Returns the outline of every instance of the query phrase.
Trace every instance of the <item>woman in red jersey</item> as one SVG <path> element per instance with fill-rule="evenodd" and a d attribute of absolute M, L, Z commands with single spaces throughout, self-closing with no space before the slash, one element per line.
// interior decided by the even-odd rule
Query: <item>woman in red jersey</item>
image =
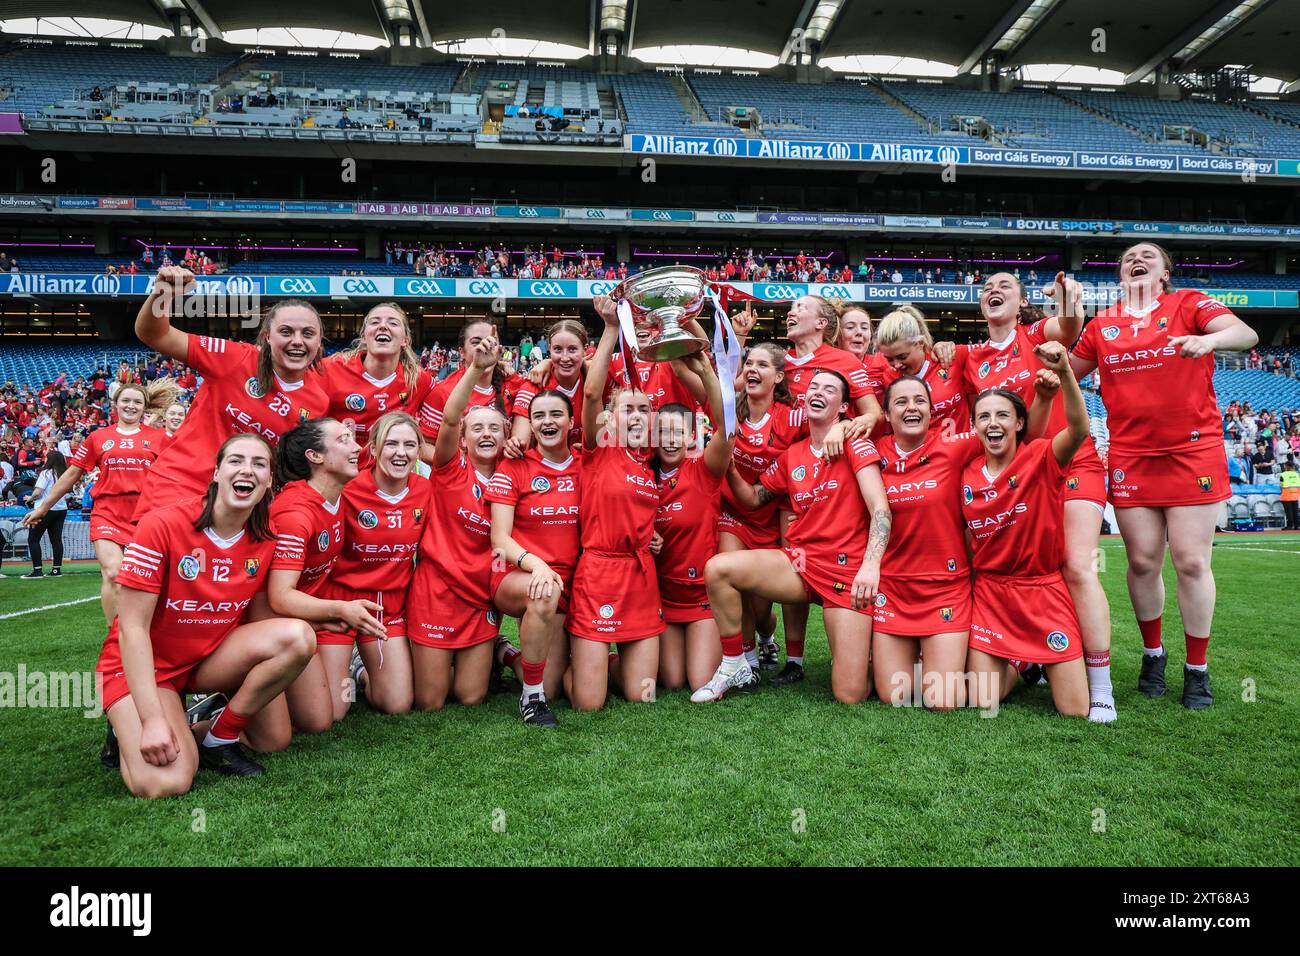
<path fill-rule="evenodd" d="M 580 464 L 569 441 L 574 412 L 567 393 L 549 389 L 534 394 L 528 407 L 532 434 L 522 444 L 534 444 L 521 459 L 501 461 L 484 496 L 491 508 L 491 541 L 494 558 L 490 585 L 493 605 L 503 613 L 519 619 L 520 653 L 507 646 L 501 650 L 512 657 L 523 686 L 519 708 L 525 723 L 551 727 L 557 724 L 546 703 L 560 692 L 568 666 L 569 649 L 564 627 L 579 550 Z"/>
<path fill-rule="evenodd" d="M 784 604 L 816 600 L 823 604 L 825 626 L 832 653 L 832 689 L 837 701 L 857 704 L 870 693 L 871 604 L 878 590 L 881 561 L 890 537 L 891 517 L 874 446 L 867 439 L 850 439 L 841 454 L 832 460 L 826 452 L 826 439 L 850 406 L 849 385 L 840 374 L 829 369 L 813 375 L 805 394 L 810 436 L 786 449 L 757 484 L 747 484 L 732 470 L 728 477 L 738 503 L 753 509 L 776 497 L 787 496 L 795 514 L 782 548 L 717 554 L 706 566 L 708 593 L 721 636 L 724 658 L 715 676 L 692 696 L 692 702 L 718 701 L 730 690 L 749 684 L 751 671 L 741 652 L 741 597 L 747 591 Z"/>
<path fill-rule="evenodd" d="M 1057 303 L 1056 314 L 1045 318 L 1041 310 L 1031 305 L 1021 281 L 1009 273 L 995 273 L 983 283 L 979 306 L 988 326 L 989 340 L 967 349 L 964 370 L 968 397 L 998 386 L 1016 391 L 1028 407 L 1035 402 L 1034 380 L 1039 364 L 1034 358 L 1035 347 L 1049 340 L 1070 347 L 1078 337 L 1083 321 L 1080 284 L 1061 273 L 1042 292 Z M 1100 533 L 1106 498 L 1105 473 L 1090 436 L 1071 462 L 1065 489 L 1065 564 L 1062 569 L 1075 606 L 1082 632 L 1091 698 L 1089 718 L 1096 722 L 1109 722 L 1117 718 L 1110 675 L 1111 622 L 1108 601 L 1098 578 L 1097 561 Z M 1064 409 L 1058 396 L 1051 409 L 1046 435 L 1049 439 L 1065 427 Z"/>
<path fill-rule="evenodd" d="M 1063 500 L 1071 460 L 1088 436 L 1089 424 L 1083 397 L 1069 367 L 1068 354 L 1060 343 L 1044 342 L 1034 349 L 1039 362 L 1056 377 L 1047 383 L 1061 390 L 1067 426 L 1050 438 L 1029 440 L 1029 413 L 1018 391 L 996 387 L 980 394 L 973 405 L 974 427 L 985 452 L 966 465 L 962 473 L 962 505 L 975 576 L 967 666 L 975 676 L 975 704 L 993 709 L 1015 684 L 1015 662 L 1042 665 L 1047 671 L 1056 708 L 1061 715 L 1085 717 L 1089 714 L 1089 688 L 1082 657 L 1084 651 L 1074 604 L 1061 570 L 1064 556 Z"/>
<path fill-rule="evenodd" d="M 575 573 L 568 628 L 572 636 L 570 701 L 579 710 L 599 710 L 606 701 L 610 669 L 608 643 L 618 644 L 620 677 L 626 700 L 651 701 L 658 671 L 659 641 L 663 620 L 654 562 L 649 550 L 659 498 L 650 465 L 652 407 L 650 397 L 638 388 L 620 385 L 611 392 L 607 418 L 602 425 L 603 396 L 619 328 L 616 307 L 612 299 L 598 295 L 593 302 L 605 325 L 584 383 L 582 469 L 580 524 L 582 550 Z"/>
<path fill-rule="evenodd" d="M 459 334 L 460 365 L 457 370 L 435 385 L 420 408 L 419 419 L 424 435 L 428 442 L 424 450 L 426 463 L 430 461 L 448 401 L 452 392 L 463 377 L 470 373 L 475 355 L 484 341 L 499 342 L 496 326 L 489 318 L 469 320 Z M 497 365 L 480 371 L 475 369 L 467 407 L 488 406 L 496 408 L 503 416 L 508 416 L 518 393 L 528 380 L 513 372 L 504 362 L 498 361 Z"/>
<path fill-rule="evenodd" d="M 659 684 L 669 690 L 688 685 L 693 692 L 705 684 L 721 662 L 720 636 L 710 607 L 704 580 L 704 567 L 718 549 L 718 525 L 721 506 L 721 488 L 730 465 L 735 437 L 716 432 L 700 454 L 691 452 L 698 446 L 696 414 L 687 406 L 672 404 L 660 408 L 656 421 L 658 444 L 654 465 L 659 491 L 659 503 L 654 525 L 660 544 L 655 556 L 665 627 L 660 637 Z M 709 397 L 710 412 L 716 422 L 725 420 L 720 383 L 708 358 L 702 352 L 682 360 L 689 371 L 701 379 Z"/>
<path fill-rule="evenodd" d="M 489 508 L 483 499 L 502 456 L 506 439 L 506 418 L 497 406 L 472 404 L 475 382 L 491 375 L 500 362 L 500 344 L 490 335 L 478 339 L 465 370 L 448 397 L 433 456 L 433 512 L 420 541 L 420 558 L 410 590 L 414 673 L 415 706 L 420 710 L 441 709 L 450 694 L 464 706 L 476 706 L 486 698 L 500 616 L 491 601 L 493 555 L 490 541 L 491 523 Z"/>
<path fill-rule="evenodd" d="M 839 306 L 839 334 L 833 344 L 855 356 L 865 367 L 875 350 L 874 346 L 872 321 L 869 313 L 865 307 L 857 304 L 847 303 Z"/>
<path fill-rule="evenodd" d="M 135 334 L 151 349 L 187 363 L 204 377 L 184 425 L 150 472 L 136 506 L 135 517 L 203 491 L 207 463 L 224 439 L 238 433 L 259 433 L 273 446 L 280 435 L 304 420 L 324 415 L 329 401 L 313 368 L 323 351 L 322 325 L 315 308 L 303 300 L 289 299 L 275 303 L 265 312 L 255 345 L 225 339 L 190 334 L 171 325 L 169 313 L 174 303 L 195 280 L 188 270 L 169 266 L 161 270 L 135 321 Z"/>
<path fill-rule="evenodd" d="M 34 528 L 47 514 L 51 505 L 68 494 L 84 474 L 98 469 L 99 474 L 91 492 L 94 504 L 90 517 L 89 537 L 101 570 L 101 606 L 107 622 L 111 624 L 117 612 L 117 577 L 124 549 L 135 531 L 133 517 L 136 501 L 148 471 L 167 443 L 165 432 L 141 425 L 141 419 L 146 407 L 146 391 L 141 385 L 127 384 L 119 389 L 113 401 L 116 425 L 92 431 L 71 456 L 68 467 L 41 502 L 22 519 L 23 526 Z"/>
<path fill-rule="evenodd" d="M 950 434 L 933 426 L 930 384 L 919 375 L 898 375 L 884 388 L 882 401 L 891 432 L 875 442 L 892 519 L 892 534 L 881 565 L 881 584 L 874 602 L 873 666 L 875 682 L 880 698 L 901 707 L 923 702 L 930 709 L 949 710 L 966 705 L 964 675 L 971 614 L 971 584 L 960 498 L 961 474 L 965 465 L 981 451 L 979 440 L 973 433 Z M 882 320 L 881 329 L 888 330 L 894 314 Z M 921 663 L 919 688 L 916 681 L 918 659 Z"/>
<path fill-rule="evenodd" d="M 1122 300 L 1093 319 L 1075 348 L 1071 364 L 1081 377 L 1097 368 L 1108 408 L 1110 496 L 1128 556 L 1127 585 L 1145 645 L 1138 690 L 1152 698 L 1164 695 L 1167 654 L 1162 646 L 1161 621 L 1165 598 L 1162 574 L 1166 544 L 1177 575 L 1177 595 L 1185 632 L 1184 705 L 1196 710 L 1213 703 L 1206 656 L 1217 595 L 1210 558 L 1219 503 L 1230 496 L 1225 457 L 1219 439 L 1221 424 L 1213 384 L 1214 352 L 1251 349 L 1259 336 L 1224 305 L 1196 291 L 1170 288 L 1171 261 L 1163 249 L 1151 243 L 1138 243 L 1124 252 L 1118 265 Z"/>
<path fill-rule="evenodd" d="M 915 307 L 905 306 L 885 315 L 876 332 L 877 351 L 869 365 L 869 373 L 874 392 L 883 406 L 883 395 L 888 386 L 903 376 L 916 376 L 926 383 L 929 400 L 930 427 L 944 428 L 949 436 L 966 432 L 970 421 L 964 376 L 965 346 L 956 346 L 956 357 L 949 367 L 941 366 L 934 356 L 934 343 L 923 315 Z M 891 419 L 883 421 L 877 431 L 883 432 L 889 427 Z"/>
<path fill-rule="evenodd" d="M 216 452 L 216 465 L 206 494 L 145 515 L 126 549 L 119 575 L 119 612 L 106 639 L 97 667 L 102 683 L 101 700 L 117 742 L 122 778 L 133 795 L 153 798 L 187 793 L 200 766 L 230 775 L 253 776 L 264 772 L 240 747 L 241 733 L 254 750 L 280 750 L 290 742 L 287 713 L 278 698 L 309 662 L 316 646 L 309 626 L 300 620 L 275 617 L 242 624 L 266 581 L 275 544 L 268 517 L 273 453 L 267 442 L 257 434 L 229 437 Z M 230 699 L 198 742 L 187 721 L 182 697 L 187 691 L 224 692 Z"/>
<path fill-rule="evenodd" d="M 553 324 L 545 333 L 550 344 L 545 373 L 536 374 L 536 370 L 527 377 L 516 395 L 511 414 L 513 419 L 512 437 L 520 448 L 526 447 L 535 436 L 530 410 L 533 397 L 543 390 L 557 391 L 568 399 L 571 407 L 581 400 L 583 378 L 585 370 L 584 360 L 588 343 L 587 330 L 581 322 L 571 319 L 564 319 Z M 574 418 L 572 425 L 573 430 L 566 440 L 567 444 L 579 444 L 581 440 L 581 424 Z"/>
<path fill-rule="evenodd" d="M 321 364 L 324 386 L 329 398 L 328 415 L 351 426 L 361 447 L 360 468 L 370 467 L 368 431 L 377 419 L 391 410 L 417 414 L 434 385 L 433 377 L 421 368 L 411 344 L 409 320 L 404 310 L 395 302 L 384 302 L 371 307 L 363 318 L 357 339 L 349 349 L 332 356 Z"/>
<path fill-rule="evenodd" d="M 331 625 L 340 632 L 355 630 L 370 637 L 385 637 L 385 629 L 373 615 L 380 612 L 379 604 L 368 600 L 323 600 L 317 596 L 344 548 L 341 502 L 344 486 L 358 475 L 359 448 L 350 427 L 329 417 L 304 422 L 281 437 L 277 452 L 277 469 L 280 489 L 271 505 L 271 519 L 277 542 L 267 588 L 270 607 L 275 614 L 305 620 L 324 631 Z M 339 683 L 347 672 L 351 655 L 347 645 L 318 645 L 317 655 L 285 694 L 294 728 L 302 732 L 319 733 L 331 728 L 335 718 L 329 674 Z"/>
<path fill-rule="evenodd" d="M 408 648 L 407 593 L 414 571 L 415 556 L 431 505 L 431 483 L 414 471 L 420 459 L 420 427 L 408 413 L 388 412 L 369 429 L 373 465 L 343 486 L 343 548 L 328 577 L 314 595 L 323 601 L 368 602 L 365 606 L 382 627 L 382 637 L 370 626 L 340 630 L 337 625 L 325 625 L 317 634 L 337 721 L 346 713 L 355 693 L 363 688 L 370 705 L 387 714 L 405 713 L 412 707 L 412 657 Z M 357 654 L 345 653 L 356 642 Z M 346 661 L 351 656 L 350 682 Z M 345 651 L 330 650 L 340 645 Z"/>
<path fill-rule="evenodd" d="M 787 447 L 808 434 L 805 408 L 796 407 L 785 383 L 784 350 L 776 343 L 761 343 L 748 349 L 742 364 L 737 401 L 737 434 L 733 449 L 733 462 L 741 478 L 748 484 L 754 484 Z M 775 499 L 752 511 L 738 504 L 728 482 L 722 484 L 722 508 L 719 520 L 718 552 L 726 552 L 778 547 L 782 528 Z M 743 600 L 742 627 L 744 651 L 752 669 L 775 670 L 779 663 L 779 650 L 774 637 L 776 624 L 771 602 L 748 593 Z"/>

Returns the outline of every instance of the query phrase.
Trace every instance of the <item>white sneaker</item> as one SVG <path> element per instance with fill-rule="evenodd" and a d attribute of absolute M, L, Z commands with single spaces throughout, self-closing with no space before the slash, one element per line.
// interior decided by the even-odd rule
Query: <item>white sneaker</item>
<path fill-rule="evenodd" d="M 1117 717 L 1117 712 L 1115 707 L 1113 701 L 1100 701 L 1094 700 L 1090 702 L 1090 708 L 1088 716 L 1089 721 L 1097 723 L 1108 723 L 1116 721 Z"/>
<path fill-rule="evenodd" d="M 690 702 L 697 703 L 721 701 L 730 690 L 745 687 L 755 681 L 755 675 L 747 662 L 742 658 L 740 664 L 728 672 L 725 663 L 720 665 L 714 676 L 704 685 L 692 694 Z"/>

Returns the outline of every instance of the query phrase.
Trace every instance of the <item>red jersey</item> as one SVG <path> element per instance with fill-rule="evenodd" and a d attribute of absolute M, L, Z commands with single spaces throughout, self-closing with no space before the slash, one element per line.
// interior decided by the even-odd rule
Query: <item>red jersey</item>
<path fill-rule="evenodd" d="M 407 488 L 395 496 L 390 496 L 378 489 L 373 469 L 362 472 L 345 486 L 342 498 L 344 525 L 343 548 L 328 579 L 333 583 L 357 591 L 390 591 L 403 589 L 408 585 L 414 569 L 413 561 L 430 509 L 431 487 L 429 480 L 414 474 L 410 475 Z"/>
<path fill-rule="evenodd" d="M 168 437 L 163 430 L 142 426 L 132 433 L 124 433 L 118 425 L 93 431 L 68 459 L 68 465 L 77 467 L 86 472 L 98 469 L 99 473 L 92 488 L 92 498 L 97 502 L 112 496 L 122 503 L 121 513 L 130 515 L 151 466 L 168 443 Z"/>
<path fill-rule="evenodd" d="M 668 404 L 681 404 L 693 410 L 699 407 L 695 397 L 676 375 L 670 362 L 654 362 L 640 361 L 633 359 L 633 364 L 637 378 L 636 384 L 649 398 L 653 409 L 658 409 Z M 604 399 L 607 403 L 614 388 L 628 386 L 629 381 L 623 352 L 613 354 L 605 389 Z M 574 410 L 580 419 L 580 408 Z"/>
<path fill-rule="evenodd" d="M 843 454 L 830 463 L 825 460 L 820 449 L 814 450 L 811 438 L 797 442 L 786 450 L 761 478 L 762 485 L 774 494 L 788 496 L 795 517 L 787 532 L 786 544 L 807 552 L 809 563 L 833 563 L 854 568 L 860 565 L 868 542 L 869 515 L 856 479 L 857 472 L 878 463 L 881 457 L 870 440 L 857 439 L 847 443 Z"/>
<path fill-rule="evenodd" d="M 275 380 L 273 390 L 264 395 L 257 381 L 258 349 L 248 343 L 191 334 L 188 338 L 186 362 L 205 377 L 183 423 L 172 442 L 150 470 L 139 507 L 147 508 L 204 492 L 211 477 L 219 447 L 228 437 L 243 433 L 258 433 L 274 446 L 280 435 L 306 420 L 324 415 L 329 403 L 319 376 L 310 370 L 301 382 L 291 386 Z"/>
<path fill-rule="evenodd" d="M 366 448 L 370 429 L 379 418 L 390 411 L 403 411 L 416 417 L 434 385 L 432 375 L 421 369 L 413 386 L 407 386 L 401 365 L 385 379 L 375 379 L 365 372 L 363 354 L 348 356 L 337 354 L 322 363 L 323 384 L 329 399 L 327 415 L 352 426 L 358 444 Z M 370 455 L 366 450 L 363 454 L 363 468 Z"/>
<path fill-rule="evenodd" d="M 882 561 L 881 577 L 899 578 L 943 579 L 969 574 L 961 501 L 962 472 L 965 465 L 982 451 L 980 441 L 972 432 L 951 436 L 932 429 L 919 447 L 905 454 L 899 452 L 894 435 L 882 437 L 877 445 L 884 484 L 892 515 L 892 529 L 889 544 Z"/>
<path fill-rule="evenodd" d="M 484 498 L 492 479 L 477 472 L 463 454 L 458 454 L 449 462 L 433 471 L 432 478 L 434 513 L 420 540 L 420 558 L 437 568 L 448 589 L 460 599 L 478 607 L 488 608 L 493 551 L 490 538 L 490 509 Z"/>
<path fill-rule="evenodd" d="M 515 510 L 512 537 L 521 547 L 545 561 L 557 573 L 567 581 L 572 575 L 577 564 L 579 545 L 580 459 L 572 453 L 565 463 L 552 463 L 543 458 L 539 450 L 531 448 L 522 459 L 503 460 L 488 486 L 484 499 L 488 504 L 499 503 L 513 506 Z"/>
<path fill-rule="evenodd" d="M 1211 354 L 1195 360 L 1182 358 L 1168 340 L 1173 336 L 1205 334 L 1210 321 L 1233 312 L 1221 303 L 1195 290 L 1179 290 L 1163 294 L 1141 315 L 1130 312 L 1122 302 L 1103 311 L 1088 324 L 1074 350 L 1075 356 L 1097 365 L 1102 392 L 1106 400 L 1112 453 L 1139 456 L 1191 451 L 1201 442 L 1217 442 L 1223 425 L 1213 384 L 1214 358 Z"/>
<path fill-rule="evenodd" d="M 739 421 L 733 452 L 733 462 L 742 479 L 749 484 L 756 483 L 786 448 L 808 436 L 806 411 L 802 406 L 790 407 L 774 403 L 758 422 Z M 737 503 L 728 482 L 722 482 L 722 499 L 728 512 L 752 526 L 765 526 L 773 523 L 780 503 L 772 500 L 756 510 L 746 510 Z"/>
<path fill-rule="evenodd" d="M 1034 386 L 1037 371 L 1044 366 L 1034 354 L 1034 348 L 1047 341 L 1044 318 L 1028 326 L 1017 324 L 1013 335 L 1000 343 L 989 341 L 968 347 L 962 372 L 971 402 L 968 417 L 973 411 L 974 396 L 990 388 L 1001 387 L 1018 393 L 1028 408 L 1032 408 L 1037 396 Z M 1053 404 L 1045 437 L 1052 437 L 1067 426 L 1062 399 L 1059 393 Z M 959 363 L 955 360 L 953 366 L 954 371 Z"/>
<path fill-rule="evenodd" d="M 652 471 L 648 464 L 621 446 L 611 444 L 593 449 L 582 448 L 582 475 L 580 501 L 580 528 L 582 549 L 626 555 L 646 550 L 654 533 L 654 522 L 659 504 L 659 490 Z"/>
<path fill-rule="evenodd" d="M 785 362 L 786 382 L 798 405 L 802 406 L 807 388 L 818 371 L 829 370 L 837 372 L 848 381 L 850 390 L 848 400 L 850 407 L 861 398 L 871 393 L 870 381 L 863 363 L 850 353 L 823 342 L 816 350 L 801 358 L 796 356 L 793 350 L 786 351 Z"/>
<path fill-rule="evenodd" d="M 1021 445 L 1009 465 L 996 478 L 988 476 L 985 456 L 979 455 L 962 470 L 962 516 L 971 535 L 972 564 L 976 571 L 1007 575 L 1035 576 L 1059 572 L 1064 559 L 1064 539 L 1063 530 L 1065 473 L 1057 462 L 1050 439 L 1037 439 Z"/>
<path fill-rule="evenodd" d="M 246 529 L 227 542 L 210 531 L 194 531 L 193 524 L 203 510 L 202 498 L 190 498 L 174 506 L 148 513 L 140 521 L 133 540 L 126 547 L 117 580 L 122 587 L 158 594 L 150 629 L 157 681 L 166 681 L 208 657 L 240 623 L 254 595 L 264 586 L 276 540 L 254 541 Z M 119 623 L 115 618 L 108 633 L 96 670 L 113 675 L 123 670 L 119 641 Z"/>
<path fill-rule="evenodd" d="M 418 419 L 426 438 L 435 441 L 441 425 L 446 404 L 452 392 L 465 373 L 467 367 L 463 366 L 432 387 L 420 407 Z M 477 385 L 472 390 L 468 408 L 497 405 L 508 412 L 514 404 L 517 394 L 527 379 L 519 375 L 514 375 L 504 381 L 499 389 Z"/>
<path fill-rule="evenodd" d="M 717 552 L 718 536 L 718 522 L 721 505 L 720 485 L 725 484 L 725 476 L 715 476 L 706 465 L 702 456 L 686 458 L 675 471 L 660 473 L 658 485 L 659 503 L 653 527 L 663 538 L 663 547 L 655 559 L 662 580 L 703 583 L 705 563 Z"/>
<path fill-rule="evenodd" d="M 328 576 L 343 548 L 343 519 L 340 513 L 342 500 L 330 504 L 306 479 L 288 483 L 277 495 L 271 505 L 270 515 L 277 539 L 272 561 L 273 569 L 295 570 L 301 572 L 297 585 L 297 590 L 313 595 L 322 581 Z"/>
<path fill-rule="evenodd" d="M 945 421 L 952 420 L 958 432 L 965 432 L 969 427 L 971 418 L 965 376 L 967 346 L 958 344 L 953 364 L 946 370 L 928 357 L 916 374 L 929 386 L 931 405 L 931 429 L 942 428 Z M 866 367 L 872 390 L 883 409 L 885 389 L 904 375 L 897 371 L 880 355 L 869 355 Z M 879 429 L 883 433 L 891 432 L 886 412 Z"/>

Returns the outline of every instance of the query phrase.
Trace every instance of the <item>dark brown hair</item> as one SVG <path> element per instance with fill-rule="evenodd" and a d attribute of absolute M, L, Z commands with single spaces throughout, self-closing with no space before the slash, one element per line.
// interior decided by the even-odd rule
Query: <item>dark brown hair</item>
<path fill-rule="evenodd" d="M 246 524 L 252 540 L 260 542 L 268 540 L 273 537 L 269 514 L 272 494 L 268 490 L 254 507 Z M 251 439 L 261 442 L 267 450 L 270 460 L 272 473 L 275 474 L 276 458 L 274 448 L 265 438 L 258 434 L 250 432 L 237 434 L 226 439 L 218 449 L 215 465 L 219 466 L 226 456 L 228 448 L 234 443 L 246 439 Z M 203 509 L 193 525 L 194 530 L 203 531 L 212 527 L 218 486 L 216 480 L 211 480 L 204 497 Z"/>
<path fill-rule="evenodd" d="M 311 363 L 311 369 L 316 369 L 323 355 L 324 349 L 323 323 L 315 306 L 303 299 L 291 298 L 277 301 L 265 311 L 257 334 L 256 343 L 259 353 L 256 376 L 262 395 L 270 394 L 274 386 L 274 371 L 269 336 L 270 326 L 279 310 L 290 307 L 301 307 L 310 311 L 317 319 L 318 329 L 321 333 L 316 354 Z"/>
<path fill-rule="evenodd" d="M 765 342 L 753 345 L 746 352 L 746 356 L 755 349 L 767 352 L 773 359 L 778 371 L 782 372 L 782 378 L 775 382 L 773 390 L 773 403 L 793 407 L 794 400 L 789 388 L 787 379 L 784 375 L 785 352 L 777 343 Z M 747 392 L 743 388 L 736 396 L 737 421 L 747 421 L 749 414 Z M 742 358 L 741 368 L 743 372 L 744 362 Z"/>
<path fill-rule="evenodd" d="M 275 463 L 276 489 L 282 488 L 293 481 L 310 479 L 314 466 L 305 454 L 308 450 L 324 454 L 326 441 L 325 426 L 330 423 L 336 423 L 336 419 L 324 417 L 303 421 L 278 439 Z"/>
<path fill-rule="evenodd" d="M 973 426 L 975 421 L 977 409 L 981 401 L 991 397 L 1001 397 L 1006 399 L 1011 403 L 1016 414 L 1022 423 L 1016 434 L 1017 447 L 1023 444 L 1028 428 L 1029 423 L 1027 406 L 1023 399 L 1018 392 L 1000 387 L 986 389 L 979 393 L 972 404 L 971 417 Z"/>

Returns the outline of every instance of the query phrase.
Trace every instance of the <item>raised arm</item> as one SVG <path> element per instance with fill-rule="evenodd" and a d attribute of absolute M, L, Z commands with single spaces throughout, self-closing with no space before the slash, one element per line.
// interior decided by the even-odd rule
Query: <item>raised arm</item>
<path fill-rule="evenodd" d="M 715 427 L 714 435 L 706 447 L 703 455 L 705 466 L 716 476 L 721 477 L 726 474 L 731 464 L 735 435 L 724 435 L 725 414 L 720 382 L 706 353 L 698 353 L 680 361 L 685 366 L 684 371 L 696 377 L 706 393 L 710 415 Z M 675 372 L 679 363 L 673 362 Z"/>
<path fill-rule="evenodd" d="M 438 469 L 450 462 L 457 454 L 461 433 L 461 425 L 475 386 L 484 372 L 490 370 L 499 360 L 500 346 L 494 337 L 483 338 L 476 347 L 471 359 L 471 366 L 467 368 L 449 395 L 444 409 L 443 418 L 435 443 L 433 466 Z"/>
<path fill-rule="evenodd" d="M 1059 271 L 1052 284 L 1044 287 L 1042 292 L 1056 303 L 1056 313 L 1045 320 L 1043 330 L 1045 335 L 1049 340 L 1062 343 L 1068 347 L 1072 346 L 1082 332 L 1084 321 L 1082 303 L 1082 287 L 1078 281 L 1067 276 L 1063 271 Z"/>
<path fill-rule="evenodd" d="M 599 418 L 604 404 L 604 392 L 614 348 L 618 341 L 619 329 L 616 303 L 607 296 L 596 296 L 593 300 L 593 305 L 604 322 L 602 334 L 584 380 L 583 387 L 582 426 L 585 448 L 596 449 L 600 430 Z"/>
<path fill-rule="evenodd" d="M 1036 347 L 1035 353 L 1047 370 L 1055 374 L 1059 380 L 1067 422 L 1067 426 L 1052 439 L 1052 448 L 1057 461 L 1062 466 L 1067 465 L 1089 435 L 1089 420 L 1083 396 L 1071 367 L 1065 346 L 1057 342 L 1047 342 Z"/>
<path fill-rule="evenodd" d="M 173 327 L 170 321 L 170 312 L 173 301 L 179 298 L 195 281 L 194 275 L 184 268 L 171 266 L 161 269 L 156 277 L 153 289 L 141 306 L 136 318 L 134 329 L 136 336 L 147 346 L 170 357 L 183 361 L 188 358 L 188 333 Z"/>

